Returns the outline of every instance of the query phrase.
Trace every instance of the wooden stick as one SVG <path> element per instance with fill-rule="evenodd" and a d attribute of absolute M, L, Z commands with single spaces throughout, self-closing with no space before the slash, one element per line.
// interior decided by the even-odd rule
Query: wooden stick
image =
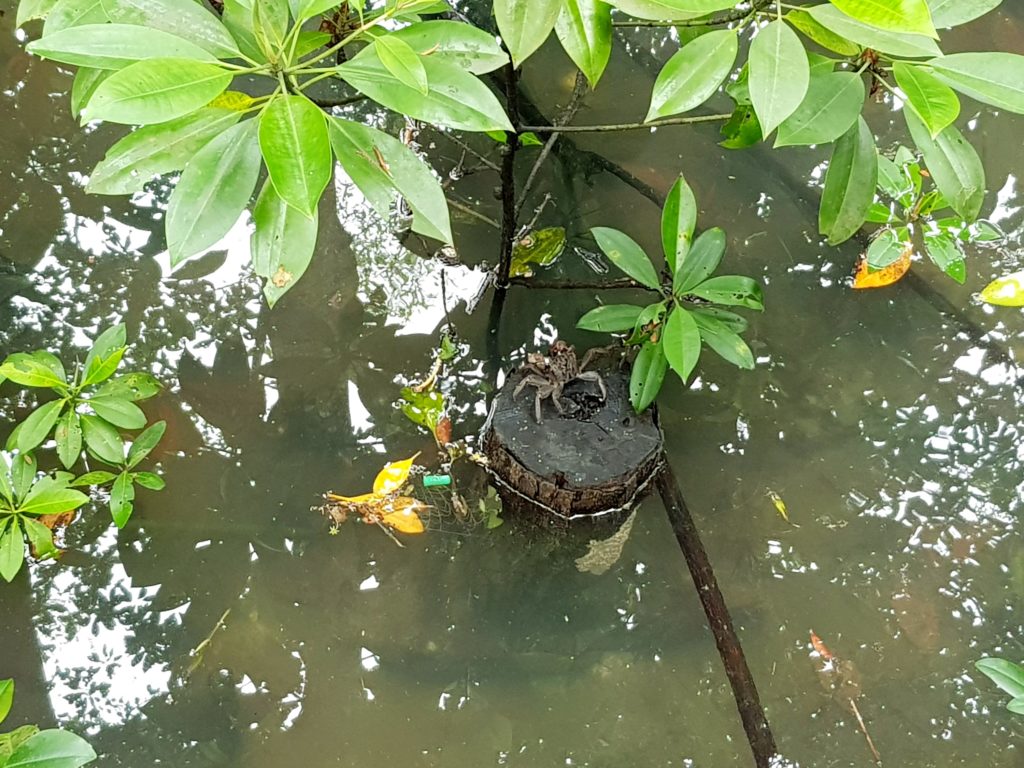
<path fill-rule="evenodd" d="M 859 724 L 860 729 L 864 736 L 871 751 L 876 764 L 881 764 L 881 757 L 867 729 L 864 721 L 854 699 L 850 697 L 849 702 Z"/>

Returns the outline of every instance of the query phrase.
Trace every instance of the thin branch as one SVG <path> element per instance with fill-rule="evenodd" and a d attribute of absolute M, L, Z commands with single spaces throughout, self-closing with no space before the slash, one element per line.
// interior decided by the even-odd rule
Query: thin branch
<path fill-rule="evenodd" d="M 484 223 L 496 229 L 501 229 L 501 225 L 495 220 L 450 196 L 446 198 L 449 206 Z"/>
<path fill-rule="evenodd" d="M 629 278 L 619 278 L 608 280 L 541 280 L 520 276 L 510 277 L 509 284 L 536 289 L 552 290 L 571 289 L 596 290 L 625 289 L 635 288 L 654 291 L 650 288 Z"/>
<path fill-rule="evenodd" d="M 475 157 L 483 164 L 490 169 L 498 173 L 501 173 L 501 167 L 480 153 L 470 145 L 459 138 L 450 131 L 445 131 L 440 134 L 467 152 Z"/>
<path fill-rule="evenodd" d="M 353 104 L 358 103 L 367 99 L 365 95 L 359 94 L 349 96 L 341 97 L 333 99 L 312 97 L 307 95 L 307 98 L 316 105 L 324 109 L 347 106 Z"/>
<path fill-rule="evenodd" d="M 515 158 L 521 131 L 518 104 L 518 75 L 512 63 L 505 66 L 505 83 L 506 111 L 514 130 L 504 148 L 501 166 L 501 188 L 502 210 L 500 254 L 496 280 L 496 286 L 500 294 L 507 288 L 510 274 L 517 224 L 515 180 Z"/>
<path fill-rule="evenodd" d="M 615 124 L 605 124 L 581 126 L 522 126 L 521 130 L 525 132 L 544 133 L 574 133 L 597 132 L 608 132 L 658 128 L 664 126 L 693 124 L 724 121 L 732 117 L 731 113 L 725 114 L 699 115 L 671 118 L 647 123 L 643 122 Z"/>

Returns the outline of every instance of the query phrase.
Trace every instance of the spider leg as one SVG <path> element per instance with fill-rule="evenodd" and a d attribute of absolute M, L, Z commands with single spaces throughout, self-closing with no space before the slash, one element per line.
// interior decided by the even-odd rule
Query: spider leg
<path fill-rule="evenodd" d="M 549 385 L 548 384 L 547 380 L 539 376 L 530 374 L 524 377 L 519 383 L 513 391 L 513 400 L 528 386 L 533 386 L 539 388 Z"/>
<path fill-rule="evenodd" d="M 588 371 L 586 372 L 581 372 L 577 377 L 578 379 L 586 381 L 592 381 L 596 383 L 600 391 L 602 401 L 607 400 L 607 390 L 602 377 L 595 371 Z"/>
<path fill-rule="evenodd" d="M 550 396 L 554 405 L 555 405 L 556 409 L 560 415 L 565 415 L 565 410 L 559 399 L 563 389 L 563 385 L 559 384 L 553 384 L 551 387 Z"/>
<path fill-rule="evenodd" d="M 600 351 L 596 348 L 591 348 L 586 351 L 579 365 L 578 370 L 582 373 L 593 360 L 593 359 L 598 353 Z"/>

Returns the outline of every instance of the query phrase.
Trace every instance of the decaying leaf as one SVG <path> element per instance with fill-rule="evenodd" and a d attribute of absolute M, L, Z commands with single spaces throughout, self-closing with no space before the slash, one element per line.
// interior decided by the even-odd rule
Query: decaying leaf
<path fill-rule="evenodd" d="M 452 423 L 450 417 L 444 415 L 439 420 L 433 431 L 435 439 L 439 445 L 444 446 L 452 441 Z"/>
<path fill-rule="evenodd" d="M 1002 275 L 990 283 L 979 293 L 981 300 L 987 303 L 1000 306 L 1024 306 L 1024 271 Z"/>
<path fill-rule="evenodd" d="M 283 266 L 279 266 L 277 270 L 271 278 L 271 281 L 276 288 L 283 288 L 291 282 L 293 278 L 293 274 L 287 270 Z"/>
<path fill-rule="evenodd" d="M 786 504 L 780 495 L 773 490 L 769 489 L 767 493 L 775 508 L 785 522 L 789 523 L 790 521 Z"/>
<path fill-rule="evenodd" d="M 408 459 L 389 463 L 379 472 L 374 481 L 373 490 L 374 495 L 384 495 L 396 492 L 404 485 L 408 478 L 414 461 L 420 454 L 418 452 Z"/>
<path fill-rule="evenodd" d="M 325 502 L 320 511 L 332 521 L 332 532 L 352 514 L 357 514 L 364 523 L 376 524 L 386 531 L 392 529 L 402 533 L 423 533 L 425 527 L 419 515 L 429 509 L 426 504 L 410 496 L 398 495 L 408 480 L 413 463 L 420 453 L 407 459 L 388 463 L 375 478 L 373 492 L 350 497 L 331 493 L 324 494 Z"/>
<path fill-rule="evenodd" d="M 873 272 L 869 271 L 866 255 L 862 257 L 858 264 L 857 271 L 854 278 L 853 289 L 865 289 L 885 287 L 899 281 L 909 271 L 911 264 L 912 246 L 908 246 L 897 260 L 882 269 Z"/>
<path fill-rule="evenodd" d="M 621 557 L 623 549 L 632 529 L 637 513 L 636 507 L 619 529 L 606 540 L 590 540 L 587 553 L 576 560 L 575 563 L 578 570 L 596 575 L 601 575 L 608 571 Z"/>

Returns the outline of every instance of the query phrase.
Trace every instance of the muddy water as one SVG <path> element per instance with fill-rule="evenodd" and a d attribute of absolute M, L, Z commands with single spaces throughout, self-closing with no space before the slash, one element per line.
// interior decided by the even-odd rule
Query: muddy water
<path fill-rule="evenodd" d="M 406 252 L 343 184 L 332 192 L 313 272 L 271 313 L 246 269 L 244 225 L 203 261 L 170 274 L 160 228 L 167 188 L 125 199 L 85 196 L 80 182 L 117 133 L 105 127 L 80 131 L 66 111 L 67 73 L 22 54 L 8 0 L 0 24 L 0 248 L 3 351 L 47 346 L 70 359 L 98 327 L 124 318 L 133 339 L 132 362 L 170 385 L 147 409 L 170 424 L 161 463 L 169 488 L 140 497 L 132 524 L 118 533 L 92 508 L 68 535 L 69 554 L 0 590 L 0 676 L 18 678 L 16 720 L 58 722 L 88 734 L 108 766 L 224 766 L 747 765 L 748 753 L 719 661 L 659 502 L 644 503 L 619 563 L 601 577 L 578 572 L 565 548 L 506 526 L 490 531 L 438 522 L 400 550 L 376 528 L 348 523 L 334 537 L 310 507 L 327 487 L 357 493 L 386 459 L 429 449 L 430 443 L 393 406 L 400 384 L 426 373 L 444 314 L 439 265 Z M 822 688 L 809 657 L 809 630 L 860 671 L 860 711 L 887 765 L 907 766 L 1019 766 L 1024 730 L 1001 706 L 1005 698 L 972 670 L 973 660 L 993 652 L 1020 660 L 1024 554 L 1016 526 L 1021 507 L 1020 372 L 1014 364 L 1024 329 L 1019 312 L 984 310 L 971 296 L 996 273 L 1021 268 L 1020 118 L 965 104 L 965 120 L 989 170 L 988 212 L 1010 236 L 1003 245 L 970 253 L 970 279 L 962 289 L 920 264 L 918 283 L 860 295 L 847 289 L 857 246 L 822 247 L 815 236 L 815 151 L 721 151 L 713 127 L 579 139 L 664 194 L 681 168 L 697 192 L 703 226 L 721 225 L 731 236 L 726 268 L 765 282 L 768 311 L 751 322 L 757 370 L 740 374 L 708 354 L 696 387 L 666 386 L 661 413 L 671 456 L 729 602 L 782 751 L 804 766 L 867 766 L 871 756 L 853 716 Z M 658 207 L 608 174 L 553 167 L 537 188 L 557 195 L 539 222 L 567 226 L 575 239 L 597 224 L 623 228 L 654 252 Z M 459 298 L 471 294 L 479 274 L 456 267 L 446 273 L 447 308 L 464 344 L 449 386 L 459 432 L 478 428 L 489 386 L 485 372 L 486 304 L 469 316 Z M 643 30 L 622 35 L 603 85 L 576 117 L 581 123 L 643 115 L 655 66 L 671 52 Z M 496 343 L 505 357 L 560 336 L 585 347 L 601 340 L 573 327 L 594 296 L 513 291 Z M 572 87 L 569 65 L 553 47 L 524 82 L 530 97 L 552 115 Z M 949 50 L 993 45 L 1020 53 L 1020 18 L 1003 13 L 950 39 Z M 468 265 L 495 259 L 495 234 L 485 223 L 457 219 L 459 249 Z M 461 197 L 494 218 L 493 177 L 480 172 L 455 185 Z M 870 116 L 883 144 L 899 139 L 901 120 L 882 105 Z M 426 136 L 444 170 L 462 153 L 442 136 Z M 549 275 L 593 276 L 582 260 L 566 255 Z M 230 613 L 194 671 L 188 654 Z M 3 416 L 22 417 L 29 404 L 8 397 Z M 784 497 L 791 522 L 777 516 L 767 491 Z"/>

